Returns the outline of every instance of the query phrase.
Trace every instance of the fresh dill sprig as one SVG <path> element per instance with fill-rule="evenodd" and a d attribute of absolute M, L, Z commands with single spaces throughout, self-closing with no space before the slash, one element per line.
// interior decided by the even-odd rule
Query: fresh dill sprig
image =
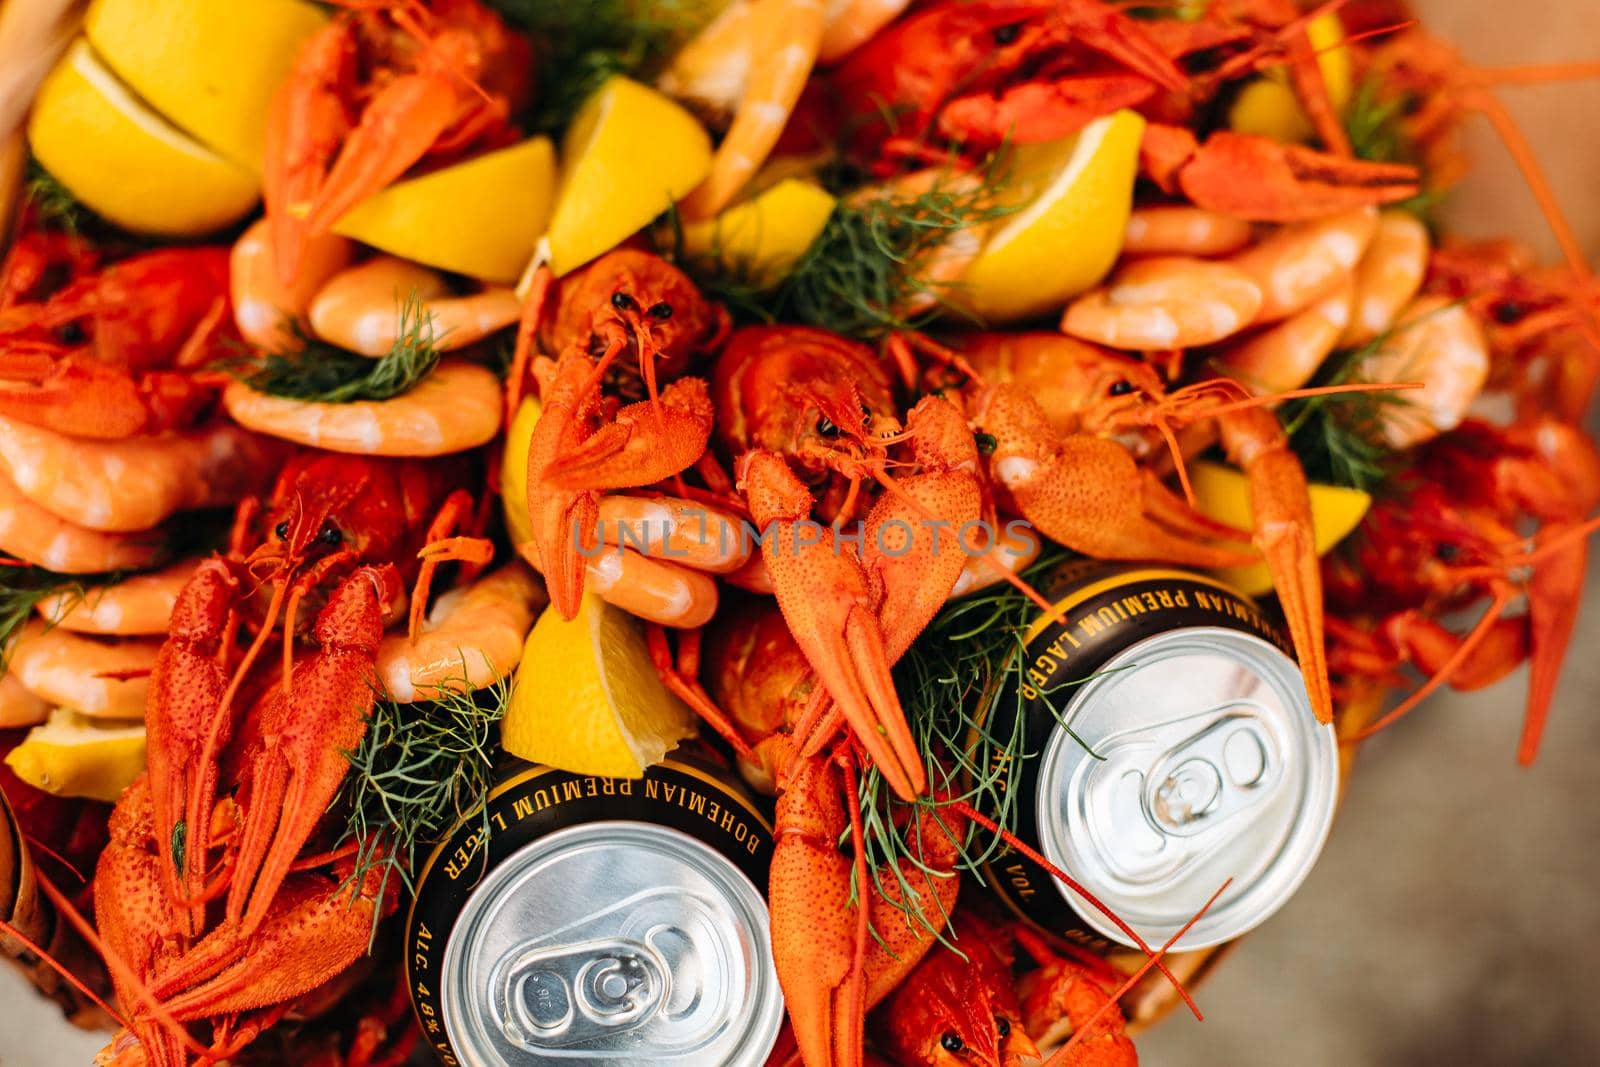
<path fill-rule="evenodd" d="M 65 186 L 36 162 L 30 160 L 25 192 L 26 203 L 32 210 L 38 223 L 42 226 L 58 228 L 70 234 L 78 234 L 91 220 L 89 212 Z"/>
<path fill-rule="evenodd" d="M 1024 751 L 1026 630 L 1039 614 L 1039 607 L 1007 583 L 950 603 L 932 622 L 895 668 L 895 679 L 909 723 L 924 757 L 930 785 L 929 793 L 910 803 L 896 797 L 874 767 L 865 771 L 859 787 L 865 851 L 870 865 L 898 880 L 901 912 L 942 939 L 948 916 L 930 913 L 898 862 L 928 871 L 929 845 L 919 838 L 920 814 L 931 813 L 946 830 L 959 824 L 959 818 L 941 813 L 951 800 L 962 800 L 991 818 L 1005 831 L 1015 827 L 1018 798 L 1008 790 L 1016 762 L 1035 754 Z M 999 834 L 978 845 L 974 834 L 967 832 L 957 846 L 959 870 L 975 871 L 1003 847 Z M 1056 549 L 1047 552 L 1022 575 L 1031 585 L 1067 557 Z"/>
<path fill-rule="evenodd" d="M 355 880 L 358 884 L 368 870 L 380 865 L 411 889 L 417 850 L 438 842 L 459 822 L 481 816 L 487 833 L 487 800 L 497 746 L 495 731 L 509 703 L 513 680 L 508 676 L 491 686 L 464 694 L 441 687 L 434 699 L 404 704 L 380 697 L 374 704 L 361 745 L 347 756 L 352 766 L 342 788 L 340 803 L 348 810 L 343 842 L 357 843 Z"/>
<path fill-rule="evenodd" d="M 946 241 L 960 231 L 991 221 L 1016 209 L 996 196 L 1005 176 L 991 163 L 974 183 L 953 172 L 922 192 L 901 192 L 890 187 L 841 199 L 819 236 L 776 288 L 767 292 L 744 277 L 690 264 L 689 270 L 708 295 L 723 302 L 736 317 L 749 321 L 805 323 L 858 339 L 872 339 L 894 331 L 919 329 L 943 311 L 963 312 L 949 301 L 955 284 L 927 280 L 927 267 Z M 907 313 L 908 305 L 931 298 L 932 306 L 923 311 Z"/>
<path fill-rule="evenodd" d="M 1395 406 L 1409 403 L 1402 391 L 1376 391 L 1313 396 L 1287 400 L 1276 410 L 1280 420 L 1309 480 L 1374 492 L 1400 469 L 1400 458 L 1383 440 L 1383 421 Z M 1363 382 L 1362 369 L 1367 360 L 1394 336 L 1393 330 L 1360 347 L 1339 353 L 1326 361 L 1309 386 L 1337 386 Z"/>
<path fill-rule="evenodd" d="M 639 0 L 490 0 L 490 6 L 531 35 L 537 47 L 535 105 L 531 126 L 534 132 L 554 132 L 565 128 L 578 108 L 607 78 L 617 74 L 646 77 L 653 75 L 694 27 L 696 10 L 705 11 L 705 5 L 691 0 L 654 0 L 646 5 Z"/>
<path fill-rule="evenodd" d="M 1406 96 L 1386 94 L 1382 78 L 1370 74 L 1358 87 L 1344 113 L 1344 123 L 1355 157 L 1374 162 L 1409 164 L 1422 168 L 1427 160 L 1405 130 L 1404 118 L 1412 103 Z M 1424 183 L 1423 188 L 1417 195 L 1393 205 L 1431 224 L 1433 214 L 1444 198 L 1445 190 Z"/>
<path fill-rule="evenodd" d="M 422 381 L 437 365 L 440 358 L 430 316 L 414 292 L 400 304 L 400 333 L 390 351 L 378 359 L 357 355 L 300 333 L 301 349 L 292 352 L 252 354 L 224 363 L 224 368 L 257 391 L 276 396 L 315 402 L 344 403 L 365 400 L 386 400 L 405 393 Z"/>
<path fill-rule="evenodd" d="M 59 621 L 60 615 L 88 596 L 95 585 L 116 583 L 125 576 L 119 572 L 88 576 L 58 574 L 36 565 L 0 565 L 0 675 L 6 670 L 14 643 L 13 635 L 36 614 L 36 608 L 40 601 L 57 594 L 65 594 L 66 599 L 55 617 L 42 620 L 47 628 Z"/>
<path fill-rule="evenodd" d="M 1412 163 L 1416 161 L 1416 150 L 1404 132 L 1402 120 L 1406 109 L 1406 99 L 1395 96 L 1385 96 L 1382 79 L 1370 75 L 1359 85 L 1344 114 L 1344 125 L 1356 158 L 1375 162 Z"/>

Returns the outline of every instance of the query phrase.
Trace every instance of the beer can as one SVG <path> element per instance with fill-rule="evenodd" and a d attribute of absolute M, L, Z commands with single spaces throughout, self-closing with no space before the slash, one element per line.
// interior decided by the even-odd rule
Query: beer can
<path fill-rule="evenodd" d="M 1228 878 L 1231 885 L 1173 949 L 1199 949 L 1227 941 L 1260 924 L 1288 899 L 1312 867 L 1330 829 L 1338 785 L 1337 743 L 1331 726 L 1315 721 L 1301 674 L 1283 634 L 1247 598 L 1210 577 L 1170 568 L 1073 560 L 1050 572 L 1041 588 L 1067 622 L 1042 614 L 1025 633 L 1026 663 L 1019 701 L 998 701 L 991 733 L 1008 737 L 1020 725 L 1021 747 L 1004 759 L 1003 788 L 1015 798 L 1016 833 L 1153 944 L 1162 944 L 1184 926 Z M 1098 951 L 1134 942 L 1098 909 L 1022 854 L 1008 848 L 986 864 L 986 881 L 1012 910 L 1039 929 Z"/>
<path fill-rule="evenodd" d="M 772 959 L 765 889 L 773 846 L 772 827 L 720 765 L 681 750 L 637 779 L 582 775 L 521 762 L 503 772 L 482 813 L 458 825 L 420 871 L 404 938 L 408 984 L 423 1035 L 443 1064 L 467 1067 L 682 1065 L 720 1064 L 756 1067 L 765 1061 L 782 1023 L 783 1003 Z"/>

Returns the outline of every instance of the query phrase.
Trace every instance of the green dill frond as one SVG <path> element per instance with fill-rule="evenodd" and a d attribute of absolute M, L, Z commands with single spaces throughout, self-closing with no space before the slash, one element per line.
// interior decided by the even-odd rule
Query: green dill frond
<path fill-rule="evenodd" d="M 696 13 L 704 15 L 708 5 L 690 0 L 511 0 L 490 0 L 490 6 L 533 37 L 537 51 L 535 105 L 530 128 L 535 132 L 553 133 L 564 129 L 583 102 L 609 77 L 619 74 L 649 79 L 696 27 Z"/>
<path fill-rule="evenodd" d="M 920 329 L 942 311 L 954 310 L 949 301 L 954 285 L 926 279 L 928 263 L 950 236 L 1016 210 L 996 195 L 1005 178 L 991 165 L 977 182 L 939 180 L 925 192 L 911 193 L 885 189 L 869 196 L 859 194 L 841 199 L 817 239 L 776 289 L 764 293 L 747 279 L 689 267 L 706 293 L 725 303 L 736 317 L 751 321 L 804 323 L 866 341 L 894 331 Z M 904 310 L 910 303 L 932 297 L 932 309 L 909 315 Z"/>
<path fill-rule="evenodd" d="M 66 594 L 62 612 L 89 596 L 96 586 L 114 584 L 126 576 L 120 572 L 89 576 L 60 574 L 32 565 L 0 565 L 0 675 L 7 669 L 15 633 L 36 614 L 36 607 L 40 601 L 57 594 Z M 58 616 L 42 620 L 48 629 L 60 620 Z"/>
<path fill-rule="evenodd" d="M 386 400 L 406 393 L 433 371 L 440 358 L 431 320 L 414 291 L 400 304 L 400 334 L 389 352 L 377 360 L 349 352 L 298 332 L 302 347 L 294 352 L 251 354 L 224 364 L 224 368 L 255 390 L 271 395 L 314 402 L 343 403 L 365 400 Z"/>
<path fill-rule="evenodd" d="M 34 161 L 30 160 L 24 198 L 41 226 L 58 228 L 72 234 L 79 233 L 91 219 L 90 213 L 63 184 Z"/>
<path fill-rule="evenodd" d="M 367 730 L 357 750 L 346 755 L 352 765 L 342 788 L 340 803 L 348 812 L 343 842 L 357 843 L 356 882 L 375 865 L 385 866 L 411 890 L 417 851 L 436 843 L 460 822 L 481 816 L 488 831 L 486 802 L 492 779 L 492 763 L 498 751 L 496 729 L 509 703 L 513 683 L 509 676 L 491 686 L 464 694 L 441 688 L 435 699 L 402 704 L 382 697 L 374 703 Z"/>
<path fill-rule="evenodd" d="M 1372 73 L 1359 85 L 1344 114 L 1344 123 L 1355 157 L 1374 162 L 1408 164 L 1422 168 L 1425 162 L 1423 154 L 1405 131 L 1404 118 L 1412 103 L 1407 97 L 1387 92 L 1380 76 Z M 1434 214 L 1446 196 L 1446 190 L 1430 186 L 1424 181 L 1423 190 L 1413 197 L 1393 205 L 1432 225 Z"/>
<path fill-rule="evenodd" d="M 1375 492 L 1401 467 L 1401 458 L 1383 440 L 1383 422 L 1393 407 L 1410 403 L 1404 391 L 1383 391 L 1323 395 L 1287 400 L 1276 410 L 1291 446 L 1300 459 L 1309 480 Z M 1393 329 L 1361 347 L 1334 354 L 1307 385 L 1315 387 L 1354 384 L 1366 381 L 1361 372 L 1365 362 L 1395 335 Z"/>
<path fill-rule="evenodd" d="M 1008 831 L 1015 826 L 1017 797 L 1008 791 L 1013 763 L 1036 754 L 1024 751 L 1024 672 L 1028 662 L 1023 634 L 1040 613 L 1038 607 L 1007 583 L 952 602 L 933 621 L 895 668 L 895 679 L 909 723 L 925 759 L 931 792 L 911 803 L 897 799 L 874 767 L 865 771 L 859 788 L 865 850 L 870 864 L 899 883 L 906 917 L 942 938 L 949 916 L 931 913 L 904 875 L 899 860 L 926 871 L 924 843 L 918 838 L 919 815 L 931 811 L 946 827 L 955 825 L 954 817 L 939 816 L 949 799 L 965 801 Z M 958 870 L 975 871 L 1004 847 L 997 834 L 980 843 L 970 831 L 960 844 Z M 1023 573 L 1032 584 L 1066 558 L 1064 552 L 1052 550 Z"/>
<path fill-rule="evenodd" d="M 1370 74 L 1357 88 L 1345 111 L 1344 125 L 1356 158 L 1375 162 L 1416 163 L 1416 151 L 1404 131 L 1402 122 L 1407 102 L 1400 97 L 1385 94 L 1382 79 Z"/>

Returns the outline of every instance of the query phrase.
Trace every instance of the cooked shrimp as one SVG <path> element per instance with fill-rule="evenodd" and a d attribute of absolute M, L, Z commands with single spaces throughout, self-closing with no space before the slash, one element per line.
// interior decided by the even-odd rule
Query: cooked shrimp
<path fill-rule="evenodd" d="M 1340 347 L 1359 347 L 1388 330 L 1401 312 L 1419 293 L 1427 272 L 1431 245 L 1426 225 L 1406 211 L 1390 210 L 1380 213 L 1374 237 L 1355 271 L 1355 291 L 1351 321 L 1340 340 Z"/>
<path fill-rule="evenodd" d="M 179 510 L 230 505 L 263 487 L 276 466 L 283 447 L 221 419 L 191 431 L 108 440 L 75 438 L 0 415 L 0 463 L 20 491 L 39 506 L 76 525 L 104 532 L 126 533 L 152 529 Z"/>
<path fill-rule="evenodd" d="M 707 572 L 724 574 L 741 568 L 750 557 L 751 539 L 745 535 L 736 516 L 702 503 L 664 495 L 647 496 L 616 493 L 600 498 L 598 517 L 601 534 L 607 544 L 631 547 L 646 553 L 658 553 L 664 560 Z"/>
<path fill-rule="evenodd" d="M 841 58 L 868 40 L 909 6 L 910 0 L 828 0 L 824 30 L 819 45 L 817 58 L 819 62 L 830 63 Z"/>
<path fill-rule="evenodd" d="M 0 468 L 0 551 L 29 563 L 63 574 L 91 574 L 115 570 L 147 568 L 159 562 L 166 554 L 165 537 L 157 532 L 129 534 L 106 533 L 85 528 L 66 521 L 29 500 L 4 471 Z"/>
<path fill-rule="evenodd" d="M 1421 381 L 1423 388 L 1403 394 L 1403 402 L 1384 406 L 1383 412 L 1383 434 L 1390 447 L 1407 450 L 1457 426 L 1484 387 L 1489 371 L 1489 349 L 1483 331 L 1468 309 L 1444 296 L 1425 296 L 1415 301 L 1401 317 L 1390 334 L 1358 368 L 1362 379 L 1374 382 Z"/>
<path fill-rule="evenodd" d="M 816 60 L 824 26 L 823 0 L 740 0 L 729 7 L 679 53 L 660 83 L 665 91 L 715 107 L 738 101 L 731 125 L 716 151 L 708 177 L 680 204 L 686 218 L 711 218 L 726 206 L 767 158 L 792 113 Z"/>
<path fill-rule="evenodd" d="M 1184 255 L 1202 257 L 1225 255 L 1238 250 L 1249 243 L 1254 229 L 1248 221 L 1197 207 L 1182 205 L 1158 205 L 1136 208 L 1131 212 L 1125 234 L 1123 253 L 1130 255 Z"/>
<path fill-rule="evenodd" d="M 700 571 L 643 555 L 631 549 L 607 546 L 588 562 L 587 587 L 609 602 L 639 617 L 664 626 L 692 629 L 706 625 L 714 615 L 719 602 L 715 580 Z"/>
<path fill-rule="evenodd" d="M 295 328 L 297 324 L 302 333 L 311 327 L 305 315 L 313 297 L 331 277 L 348 265 L 354 249 L 354 242 L 331 232 L 307 240 L 303 257 L 293 285 L 284 285 L 273 260 L 268 220 L 262 218 L 246 230 L 233 245 L 229 262 L 231 300 L 238 332 L 250 344 L 270 352 L 287 352 L 301 347 Z"/>
<path fill-rule="evenodd" d="M 499 381 L 491 371 L 476 364 L 455 360 L 443 362 L 411 391 L 388 400 L 326 403 L 288 399 L 258 392 L 241 382 L 230 383 L 223 393 L 224 407 L 237 422 L 253 430 L 312 447 L 368 455 L 422 457 L 442 455 L 477 447 L 491 440 L 499 430 L 502 401 Z"/>
<path fill-rule="evenodd" d="M 1255 246 L 1226 261 L 1256 282 L 1264 297 L 1255 322 L 1271 323 L 1301 310 L 1336 288 L 1354 270 L 1371 241 L 1377 226 L 1377 209 L 1367 207 L 1316 221 L 1285 225 Z"/>
<path fill-rule="evenodd" d="M 1218 364 L 1228 375 L 1244 383 L 1255 393 L 1272 393 L 1299 388 L 1308 382 L 1322 363 L 1338 344 L 1341 335 L 1350 324 L 1354 282 L 1347 278 L 1335 290 L 1305 309 L 1233 346 L 1219 358 Z"/>
<path fill-rule="evenodd" d="M 54 705 L 63 706 L 92 717 L 140 719 L 144 716 L 149 671 L 153 668 L 161 641 L 141 638 L 107 639 L 46 628 L 36 621 L 25 627 L 12 650 L 9 671 L 26 690 Z"/>
<path fill-rule="evenodd" d="M 1234 335 L 1255 319 L 1262 302 L 1262 291 L 1248 275 L 1224 263 L 1180 257 L 1160 257 L 1136 261 L 1120 269 L 1107 285 L 1079 297 L 1067 307 L 1060 328 L 1072 336 L 1117 348 L 1132 350 L 1161 350 L 1210 344 Z"/>
<path fill-rule="evenodd" d="M 52 706 L 49 702 L 31 693 L 11 674 L 0 675 L 0 730 L 36 725 L 45 721 Z"/>
<path fill-rule="evenodd" d="M 718 603 L 716 581 L 704 572 L 647 556 L 631 548 L 603 545 L 585 559 L 585 589 L 595 593 L 608 602 L 647 621 L 670 627 L 695 628 L 707 624 L 715 613 Z M 518 546 L 518 550 L 537 570 L 539 566 L 537 547 L 532 541 Z"/>
<path fill-rule="evenodd" d="M 393 256 L 379 255 L 361 264 L 343 270 L 331 277 L 310 302 L 309 315 L 312 330 L 319 338 L 362 355 L 381 357 L 390 351 L 401 336 L 406 301 L 416 301 L 427 317 L 426 331 L 441 352 L 462 348 L 520 320 L 522 305 L 511 288 L 490 287 L 469 295 L 451 295 L 440 273 Z"/>
<path fill-rule="evenodd" d="M 75 632 L 105 635 L 165 635 L 179 593 L 200 565 L 197 557 L 175 562 L 158 571 L 132 576 L 111 585 L 95 586 L 83 591 L 58 592 L 41 599 L 34 607 L 47 624 Z"/>
<path fill-rule="evenodd" d="M 515 561 L 464 586 L 444 593 L 437 599 L 414 640 L 399 632 L 384 637 L 377 654 L 376 669 L 381 684 L 392 699 L 404 703 L 435 696 L 442 691 L 464 692 L 491 685 L 514 669 L 521 654 L 524 641 L 546 599 L 541 582 L 521 561 Z"/>

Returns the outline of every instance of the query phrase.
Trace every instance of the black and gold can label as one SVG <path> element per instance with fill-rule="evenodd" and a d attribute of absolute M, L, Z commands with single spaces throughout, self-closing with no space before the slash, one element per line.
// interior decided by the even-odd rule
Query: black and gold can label
<path fill-rule="evenodd" d="M 452 978 L 445 973 L 446 946 L 470 896 L 496 868 L 527 845 L 558 831 L 587 824 L 617 821 L 664 827 L 683 832 L 722 855 L 765 895 L 774 842 L 772 824 L 734 782 L 730 771 L 687 746 L 637 779 L 580 774 L 517 761 L 502 770 L 501 779 L 488 796 L 485 810 L 459 824 L 431 855 L 419 874 L 405 932 L 405 963 L 412 1002 L 425 1039 L 443 1065 L 464 1064 L 444 1023 L 443 991 Z"/>
<path fill-rule="evenodd" d="M 1260 638 L 1292 658 L 1291 648 L 1284 634 L 1248 598 L 1209 576 L 1173 568 L 1078 559 L 1064 563 L 1047 574 L 1039 589 L 1055 606 L 1057 615 L 1040 614 L 1024 633 L 1026 662 L 1021 680 L 1021 701 L 997 701 L 994 715 L 1021 716 L 1021 730 L 1013 720 L 988 724 L 995 736 L 1020 736 L 1021 743 L 996 771 L 1004 791 L 1015 798 L 1015 834 L 1026 844 L 1044 852 L 1036 800 L 1040 795 L 1041 757 L 1054 732 L 1071 728 L 1064 716 L 1075 695 L 1113 659 L 1144 640 L 1174 631 L 1208 628 L 1232 629 Z M 985 881 L 1017 915 L 1049 933 L 1096 950 L 1104 950 L 1110 943 L 1084 923 L 1046 870 L 1015 849 L 1003 849 L 985 865 Z M 1136 661 L 1122 669 L 1138 670 Z"/>

